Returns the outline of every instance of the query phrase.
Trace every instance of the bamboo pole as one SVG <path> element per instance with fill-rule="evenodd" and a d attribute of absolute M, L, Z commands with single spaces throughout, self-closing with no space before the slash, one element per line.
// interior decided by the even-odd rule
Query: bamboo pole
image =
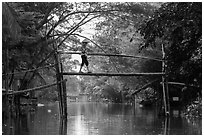
<path fill-rule="evenodd" d="M 167 116 L 169 112 L 168 111 L 167 104 L 167 100 L 165 99 L 167 99 L 166 95 L 167 97 L 166 93 L 166 89 L 165 85 L 166 77 L 164 74 L 162 77 L 162 81 L 163 93 L 163 100 L 164 104 L 165 116 Z M 165 53 L 164 46 L 162 43 L 162 59 L 163 57 L 162 66 L 162 72 L 165 74 L 166 73 L 165 66 Z"/>
<path fill-rule="evenodd" d="M 10 95 L 14 95 L 28 92 L 31 92 L 43 89 L 51 87 L 57 85 L 59 83 L 61 83 L 65 81 L 66 83 L 67 79 L 65 79 L 65 80 L 51 84 L 46 85 L 42 86 L 41 86 L 34 88 L 23 90 L 18 91 L 8 90 L 11 92 L 7 93 L 3 93 L 2 95 L 7 95 L 5 94 Z M 5 91 L 5 89 L 2 90 Z"/>
<path fill-rule="evenodd" d="M 60 127 L 59 134 L 62 135 L 67 135 L 67 119 L 60 119 Z"/>
<path fill-rule="evenodd" d="M 137 58 L 146 59 L 158 61 L 162 61 L 162 59 L 153 58 L 149 57 L 139 56 L 128 55 L 120 54 L 114 54 L 100 53 L 87 53 L 87 55 L 100 56 L 113 56 L 122 57 Z M 58 53 L 63 54 L 81 54 L 81 52 L 72 52 L 62 51 L 58 51 Z"/>
<path fill-rule="evenodd" d="M 200 88 L 200 87 L 193 85 L 189 85 L 184 83 L 176 82 L 168 82 L 170 81 L 166 82 L 170 85 L 176 85 L 185 86 L 189 87 Z"/>
<path fill-rule="evenodd" d="M 54 55 L 55 59 L 55 63 L 56 65 L 55 64 L 56 72 L 56 77 L 58 85 L 57 83 L 58 94 L 59 100 L 60 115 L 63 116 L 64 112 L 64 108 L 63 110 L 64 107 L 63 102 L 62 91 L 62 87 L 61 83 L 58 82 L 61 81 L 61 77 L 60 74 L 61 76 L 59 66 L 60 65 L 59 62 L 57 53 L 56 51 Z M 56 50 L 53 44 L 53 48 L 57 51 L 57 48 Z"/>
<path fill-rule="evenodd" d="M 61 83 L 62 84 L 62 88 L 63 90 L 62 89 L 63 96 L 64 110 L 64 117 L 67 117 L 67 101 L 66 88 L 66 81 Z M 61 62 L 60 61 L 61 71 L 61 78 L 63 81 L 63 77 L 64 78 L 62 74 L 63 74 L 63 66 Z"/>
<path fill-rule="evenodd" d="M 67 109 L 67 101 L 66 88 L 66 81 L 62 82 L 63 91 L 63 95 L 64 109 L 64 117 L 66 118 L 68 114 Z"/>
<path fill-rule="evenodd" d="M 4 88 L 3 87 L 2 92 L 5 92 L 6 93 L 7 90 Z M 13 92 L 15 91 L 13 90 L 8 90 L 8 93 Z M 4 94 L 4 95 L 5 95 L 6 94 Z"/>
<path fill-rule="evenodd" d="M 162 76 L 166 74 L 162 73 L 85 73 L 71 72 L 63 72 L 63 75 L 79 75 L 94 76 L 156 76 L 154 75 L 158 76 Z"/>
<path fill-rule="evenodd" d="M 133 93 L 131 94 L 134 95 L 138 93 L 142 90 L 148 87 L 159 80 L 160 79 L 155 79 L 157 80 L 154 80 L 146 84 L 137 90 Z"/>
<path fill-rule="evenodd" d="M 170 108 L 169 95 L 169 89 L 168 82 L 168 78 L 167 74 L 165 75 L 166 79 L 165 83 L 166 85 L 166 94 L 167 100 L 167 104 L 168 116 L 170 113 Z M 165 68 L 165 70 L 166 70 L 166 69 Z M 166 71 L 166 73 L 167 73 L 167 72 Z"/>
<path fill-rule="evenodd" d="M 169 128 L 170 130 L 170 117 L 166 117 L 164 121 L 164 135 L 169 135 L 169 130 L 170 132 Z"/>

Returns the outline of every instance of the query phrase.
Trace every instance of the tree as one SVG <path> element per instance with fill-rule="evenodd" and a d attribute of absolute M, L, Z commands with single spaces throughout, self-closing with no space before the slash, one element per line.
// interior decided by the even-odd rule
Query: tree
<path fill-rule="evenodd" d="M 3 29 L 5 30 L 3 34 L 3 60 L 5 60 L 4 52 L 5 47 L 9 49 L 9 65 L 15 64 L 15 66 L 9 66 L 10 70 L 8 71 L 19 71 L 38 68 L 49 65 L 54 63 L 53 53 L 54 55 L 57 46 L 60 49 L 67 49 L 74 48 L 73 46 L 69 46 L 70 43 L 79 43 L 79 40 L 74 33 L 80 33 L 81 30 L 80 27 L 95 18 L 98 17 L 100 12 L 106 12 L 104 6 L 99 6 L 103 3 L 45 3 L 37 2 L 27 3 L 15 3 L 3 3 Z M 36 75 L 40 74 L 35 70 L 29 80 L 30 82 Z M 22 84 L 22 88 L 27 88 L 29 81 L 28 84 Z M 4 74 L 6 69 L 3 69 Z M 26 72 L 24 78 L 27 74 Z"/>
<path fill-rule="evenodd" d="M 51 51 L 51 47 L 49 45 L 49 41 L 42 41 L 41 43 L 37 43 L 37 41 L 41 40 L 42 36 L 41 34 L 43 30 L 43 26 L 46 22 L 44 21 L 46 17 L 43 16 L 49 15 L 52 9 L 56 6 L 55 3 L 51 3 L 46 6 L 47 8 L 43 7 L 46 3 L 3 3 L 3 25 L 2 23 L 3 29 L 3 60 L 5 63 L 5 49 L 8 49 L 9 54 L 8 57 L 9 67 L 9 71 L 13 73 L 10 79 L 10 87 L 12 84 L 14 76 L 14 72 L 17 72 L 40 67 L 51 64 L 53 64 L 53 60 L 42 61 L 47 54 Z M 30 81 L 36 77 L 41 78 L 44 82 L 44 79 L 39 72 L 36 71 L 35 70 L 29 81 Z M 25 78 L 21 85 L 20 89 L 25 89 L 31 82 L 25 82 Z M 26 74 L 22 77 L 26 78 L 28 73 L 23 73 Z M 3 72 L 5 75 L 4 63 L 3 66 Z M 36 9 L 33 12 L 32 9 Z"/>
<path fill-rule="evenodd" d="M 165 44 L 166 52 L 166 56 L 168 68 L 168 72 L 171 79 L 177 81 L 195 85 L 201 87 L 202 75 L 202 65 L 201 67 L 202 61 L 201 56 L 202 52 L 201 49 L 202 39 L 201 41 L 202 35 L 202 3 L 198 2 L 181 2 L 177 3 L 165 3 L 148 19 L 145 22 L 141 27 L 140 30 L 141 35 L 145 38 L 145 44 L 140 48 L 153 47 L 157 47 L 162 45 L 160 44 Z"/>
<path fill-rule="evenodd" d="M 6 12 L 11 12 L 12 22 L 17 26 L 14 30 L 12 27 L 9 31 L 14 31 L 17 37 L 11 41 L 5 40 L 3 46 L 9 48 L 10 64 L 16 64 L 12 68 L 10 65 L 10 71 L 19 71 L 37 68 L 52 64 L 54 64 L 54 58 L 53 56 L 56 50 L 76 50 L 80 41 L 79 37 L 86 37 L 80 34 L 83 31 L 82 26 L 89 22 L 93 21 L 94 19 L 103 20 L 98 26 L 98 31 L 103 29 L 104 26 L 106 31 L 100 33 L 109 38 L 103 39 L 108 41 L 107 46 L 102 42 L 100 37 L 95 39 L 102 47 L 94 45 L 94 50 L 118 53 L 130 53 L 139 48 L 133 46 L 138 41 L 133 41 L 131 46 L 123 46 L 131 39 L 137 37 L 138 33 L 135 34 L 133 30 L 138 27 L 144 17 L 142 16 L 149 16 L 154 8 L 150 5 L 146 3 L 104 3 L 106 2 L 96 3 L 92 2 L 88 3 L 85 2 L 81 3 L 45 3 L 34 2 L 30 3 L 4 3 L 4 7 L 8 6 L 10 8 Z M 105 65 L 101 65 L 96 69 L 107 71 L 121 71 L 125 72 L 125 67 L 128 66 L 130 71 L 139 70 L 139 68 L 131 62 L 133 60 L 110 58 L 106 61 L 104 60 Z M 71 61 L 71 55 L 63 55 L 62 58 L 66 71 L 70 71 L 77 62 Z M 35 70 L 29 80 L 28 84 L 22 84 L 22 88 L 27 88 L 31 80 L 38 76 L 43 79 L 43 75 L 46 76 L 46 69 L 45 73 Z M 7 13 L 3 13 L 3 21 L 8 22 L 6 18 Z M 113 62 L 120 64 L 118 65 L 109 65 Z M 118 41 L 124 36 L 123 43 Z M 4 39 L 7 39 L 7 34 L 3 34 Z M 110 28 L 115 27 L 116 31 Z M 6 26 L 6 22 L 2 26 Z M 126 32 L 131 31 L 131 34 Z M 131 82 L 131 79 L 127 80 Z M 24 78 L 27 74 L 26 72 Z"/>

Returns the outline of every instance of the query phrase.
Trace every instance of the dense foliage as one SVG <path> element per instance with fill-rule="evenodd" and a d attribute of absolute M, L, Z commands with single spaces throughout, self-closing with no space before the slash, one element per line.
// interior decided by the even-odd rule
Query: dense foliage
<path fill-rule="evenodd" d="M 97 18 L 101 20 L 114 20 L 117 18 L 121 23 L 126 20 L 126 24 L 130 23 L 130 19 L 134 19 L 134 17 L 146 16 L 150 14 L 153 8 L 149 4 L 143 3 L 56 3 L 34 2 L 27 3 L 15 2 L 16 3 L 3 3 L 2 8 L 3 22 L 2 26 L 3 30 L 3 74 L 10 72 L 20 72 L 24 70 L 34 69 L 54 64 L 55 63 L 54 54 L 57 48 L 61 50 L 77 50 L 80 43 L 79 37 L 86 37 L 80 34 L 80 33 L 84 31 L 82 27 L 85 24 Z M 27 73 L 22 73 L 22 75 L 18 76 L 22 81 L 18 90 L 24 89 L 41 85 L 55 81 L 55 71 L 54 67 L 49 69 L 42 69 Z M 77 65 L 77 61 L 72 61 L 70 55 L 63 55 L 62 60 L 65 71 L 71 71 Z M 12 88 L 12 84 L 18 75 L 11 74 L 9 77 L 10 88 Z M 110 44 L 110 48 L 102 46 L 100 49 L 111 51 L 115 47 Z M 103 66 L 100 69 L 106 72 L 105 65 L 101 62 Z M 93 50 L 99 51 L 98 47 L 93 47 Z M 7 67 L 6 63 L 8 59 L 9 64 Z M 113 62 L 115 59 L 109 59 Z M 100 24 L 101 27 L 106 25 Z M 112 53 L 119 52 L 117 51 Z M 120 14 L 125 13 L 127 14 Z"/>
<path fill-rule="evenodd" d="M 170 75 L 170 79 L 177 81 L 195 85 L 201 87 L 202 71 L 202 61 L 201 57 L 202 53 L 202 11 L 202 3 L 196 2 L 184 2 L 180 3 L 165 3 L 155 12 L 153 16 L 146 20 L 142 27 L 141 26 L 140 33 L 144 36 L 145 44 L 141 48 L 152 46 L 157 47 L 159 42 L 165 45 L 166 51 L 166 58 L 168 67 L 168 71 Z"/>
<path fill-rule="evenodd" d="M 43 32 L 44 32 L 44 25 L 47 21 L 47 17 L 54 8 L 60 4 L 54 3 L 47 3 L 49 4 L 43 3 L 3 3 L 3 10 L 2 14 L 3 20 L 3 29 L 2 33 L 3 37 L 3 72 L 5 75 L 6 67 L 5 62 L 7 57 L 9 64 L 7 72 L 20 72 L 26 70 L 33 69 L 47 65 L 54 64 L 54 60 L 51 58 L 49 54 L 52 50 L 52 45 L 50 45 L 50 41 L 45 39 Z M 47 82 L 45 77 L 49 77 L 50 74 L 54 75 L 53 70 L 51 69 L 46 69 L 50 72 L 45 73 L 41 70 L 39 71 L 35 71 L 31 74 L 26 73 L 22 73 L 22 75 L 18 76 L 13 74 L 10 78 L 10 86 L 12 85 L 12 81 L 18 77 L 23 80 L 22 84 L 20 85 L 19 89 L 23 89 L 28 88 L 31 81 L 37 77 L 39 79 L 45 82 L 41 82 L 43 84 Z M 9 54 L 6 56 L 6 48 Z"/>
<path fill-rule="evenodd" d="M 145 40 L 145 44 L 140 48 L 153 47 L 158 47 L 158 45 L 164 44 L 166 53 L 167 69 L 169 76 L 169 80 L 185 83 L 188 85 L 193 85 L 194 87 L 193 89 L 189 88 L 183 93 L 186 97 L 184 101 L 187 106 L 186 115 L 191 116 L 196 116 L 200 117 L 202 110 L 202 101 L 200 101 L 202 96 L 202 2 L 183 2 L 181 3 L 165 3 L 155 12 L 153 16 L 146 20 L 142 27 L 140 28 L 140 32 Z M 197 101 L 199 103 L 193 103 Z"/>

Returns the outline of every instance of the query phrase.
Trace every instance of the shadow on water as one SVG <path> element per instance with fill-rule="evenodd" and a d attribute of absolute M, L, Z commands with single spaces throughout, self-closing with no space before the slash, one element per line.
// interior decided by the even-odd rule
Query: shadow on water
<path fill-rule="evenodd" d="M 65 134 L 72 135 L 114 135 L 155 135 L 161 134 L 180 135 L 193 135 L 202 134 L 202 123 L 201 119 L 196 119 L 192 120 L 185 118 L 180 117 L 180 110 L 172 110 L 171 117 L 167 118 L 162 117 L 158 117 L 157 112 L 154 108 L 142 108 L 138 106 L 134 106 L 122 104 L 108 104 L 102 103 L 80 102 L 70 102 L 68 105 L 68 114 L 67 121 L 60 119 L 58 103 L 51 103 L 44 106 L 35 107 L 35 111 L 26 111 L 21 115 L 17 117 L 12 116 L 5 118 L 3 116 L 3 127 L 2 125 L 3 134 L 10 134 L 45 135 L 58 135 Z"/>

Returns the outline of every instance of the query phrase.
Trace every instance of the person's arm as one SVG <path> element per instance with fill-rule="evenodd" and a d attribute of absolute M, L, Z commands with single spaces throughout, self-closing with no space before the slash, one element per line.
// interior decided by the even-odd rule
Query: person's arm
<path fill-rule="evenodd" d="M 94 51 L 92 50 L 91 49 L 91 48 L 87 46 L 86 47 L 86 52 L 89 53 Z"/>

